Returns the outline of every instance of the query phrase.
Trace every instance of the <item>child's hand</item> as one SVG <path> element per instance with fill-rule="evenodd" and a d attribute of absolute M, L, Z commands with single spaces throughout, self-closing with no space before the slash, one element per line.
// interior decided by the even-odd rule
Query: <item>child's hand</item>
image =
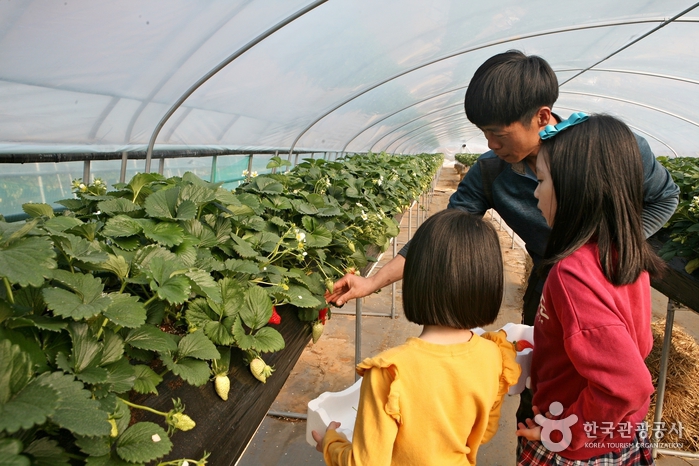
<path fill-rule="evenodd" d="M 523 422 L 518 423 L 518 428 L 516 432 L 516 436 L 521 436 L 531 441 L 541 441 L 541 433 L 542 427 L 536 423 L 531 419 L 527 418 L 526 421 L 526 426 Z M 541 414 L 540 410 L 536 406 L 532 406 L 532 410 L 535 416 Z M 551 418 L 551 414 L 547 412 L 546 417 Z"/>
<path fill-rule="evenodd" d="M 313 439 L 317 442 L 316 450 L 322 453 L 323 451 L 323 443 L 324 435 L 314 430 L 313 429 L 312 434 Z M 331 421 L 326 430 L 326 432 L 329 430 L 335 430 L 340 427 L 341 423 L 336 421 Z"/>

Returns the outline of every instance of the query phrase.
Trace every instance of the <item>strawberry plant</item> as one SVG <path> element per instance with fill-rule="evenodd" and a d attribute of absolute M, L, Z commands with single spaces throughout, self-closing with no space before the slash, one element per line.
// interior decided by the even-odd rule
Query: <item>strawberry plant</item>
<path fill-rule="evenodd" d="M 669 260 L 676 256 L 686 258 L 687 262 L 685 269 L 690 274 L 699 269 L 699 163 L 695 157 L 680 157 L 676 158 L 658 157 L 659 161 L 667 168 L 680 190 L 680 197 L 679 204 L 674 214 L 668 222 L 666 228 L 670 234 L 670 241 L 666 242 L 660 250 L 659 254 L 664 260 Z"/>
<path fill-rule="evenodd" d="M 260 355 L 284 349 L 284 338 L 275 328 L 274 306 L 288 303 L 298 309 L 300 320 L 319 323 L 327 318 L 323 296 L 329 283 L 349 270 L 363 267 L 371 259 L 365 252 L 370 244 L 385 249 L 399 230 L 393 217 L 427 188 L 442 159 L 438 156 L 392 157 L 379 153 L 338 161 L 306 160 L 287 173 L 251 176 L 234 193 L 190 174 L 166 179 L 158 174 L 139 174 L 109 191 L 100 179 L 89 185 L 77 179 L 73 186 L 75 198 L 58 202 L 66 209 L 58 214 L 47 204 L 24 204 L 30 219 L 22 223 L 0 222 L 0 401 L 0 463 L 29 464 L 29 457 L 41 458 L 44 464 L 66 465 L 78 460 L 93 465 L 150 463 L 170 452 L 173 429 L 189 430 L 202 421 L 175 400 L 171 412 L 158 412 L 163 423 L 131 422 L 131 409 L 153 410 L 130 402 L 130 392 L 155 394 L 167 371 L 196 387 L 214 378 L 219 396 L 227 398 L 226 380 L 231 346 L 246 352 L 252 373 L 263 382 L 274 372 Z M 205 458 L 188 462 L 204 465 Z M 277 157 L 270 164 L 284 165 Z"/>
<path fill-rule="evenodd" d="M 481 154 L 465 153 L 455 154 L 455 160 L 463 164 L 464 166 L 469 167 L 476 163 L 476 161 Z"/>

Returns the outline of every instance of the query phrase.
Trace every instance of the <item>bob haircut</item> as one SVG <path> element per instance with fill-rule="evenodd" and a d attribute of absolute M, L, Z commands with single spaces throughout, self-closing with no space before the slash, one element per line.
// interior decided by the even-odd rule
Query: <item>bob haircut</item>
<path fill-rule="evenodd" d="M 644 269 L 655 275 L 663 271 L 664 264 L 655 254 L 645 240 L 642 222 L 643 196 L 643 165 L 637 141 L 627 125 L 612 116 L 600 114 L 590 116 L 588 120 L 569 128 L 542 142 L 539 156 L 543 156 L 551 173 L 557 206 L 545 256 L 543 272 L 547 273 L 554 264 L 569 255 L 588 242 L 593 241 L 598 244 L 600 264 L 607 279 L 616 286 L 634 283 Z"/>
<path fill-rule="evenodd" d="M 421 325 L 437 325 L 460 329 L 468 329 L 492 323 L 497 318 L 503 295 L 503 266 L 498 236 L 493 227 L 479 217 L 457 209 L 447 209 L 428 218 L 419 228 L 411 241 L 405 263 L 402 290 L 405 316 L 411 322 Z"/>
<path fill-rule="evenodd" d="M 557 77 L 548 63 L 538 56 L 528 56 L 517 50 L 511 50 L 492 57 L 485 61 L 476 71 L 470 82 L 465 95 L 464 105 L 467 118 L 477 126 L 499 125 L 506 126 L 519 121 L 528 129 L 532 118 L 542 106 L 552 107 L 559 95 Z"/>

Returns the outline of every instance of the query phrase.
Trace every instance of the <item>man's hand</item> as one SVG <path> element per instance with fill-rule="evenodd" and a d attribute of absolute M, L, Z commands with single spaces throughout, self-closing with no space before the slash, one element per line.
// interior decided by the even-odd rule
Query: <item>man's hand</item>
<path fill-rule="evenodd" d="M 349 300 L 363 297 L 373 293 L 376 289 L 372 279 L 359 276 L 352 274 L 347 274 L 333 284 L 333 293 L 326 292 L 325 296 L 326 302 L 339 307 L 345 304 Z"/>
<path fill-rule="evenodd" d="M 376 274 L 367 278 L 348 273 L 334 284 L 332 293 L 327 292 L 325 295 L 326 302 L 330 303 L 338 307 L 343 306 L 348 300 L 364 297 L 390 284 L 402 279 L 405 260 L 404 256 L 398 255 L 380 269 Z"/>

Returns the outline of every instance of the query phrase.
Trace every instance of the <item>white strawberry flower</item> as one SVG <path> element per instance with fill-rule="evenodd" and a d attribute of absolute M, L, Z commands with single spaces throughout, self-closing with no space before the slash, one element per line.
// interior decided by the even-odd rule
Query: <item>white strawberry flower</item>
<path fill-rule="evenodd" d="M 368 220 L 368 216 L 362 209 L 361 218 L 364 220 Z"/>
<path fill-rule="evenodd" d="M 246 169 L 247 170 L 243 170 L 242 175 L 242 176 L 246 177 L 248 176 L 250 172 Z"/>
<path fill-rule="evenodd" d="M 296 237 L 297 241 L 302 242 L 305 240 L 305 233 L 298 230 L 296 230 Z"/>
<path fill-rule="evenodd" d="M 699 214 L 699 196 L 694 196 L 690 204 L 689 211 L 690 212 L 695 214 Z"/>
<path fill-rule="evenodd" d="M 258 172 L 257 171 L 253 171 L 251 174 L 251 178 L 252 176 L 253 178 L 258 176 Z"/>

